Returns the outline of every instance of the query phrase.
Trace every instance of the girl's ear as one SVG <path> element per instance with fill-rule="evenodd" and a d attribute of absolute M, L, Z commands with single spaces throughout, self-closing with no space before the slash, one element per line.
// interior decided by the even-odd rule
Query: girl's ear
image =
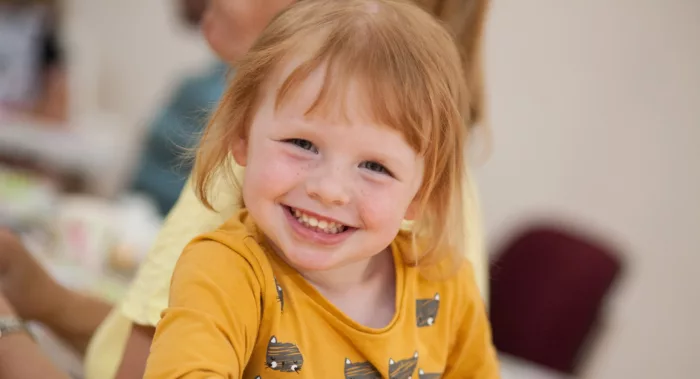
<path fill-rule="evenodd" d="M 248 144 L 246 139 L 242 137 L 237 137 L 233 143 L 232 148 L 232 154 L 236 162 L 239 166 L 244 167 L 247 165 Z"/>
<path fill-rule="evenodd" d="M 419 203 L 417 199 L 414 199 L 409 206 L 405 214 L 404 219 L 405 220 L 410 221 L 414 221 L 417 215 L 418 211 Z"/>

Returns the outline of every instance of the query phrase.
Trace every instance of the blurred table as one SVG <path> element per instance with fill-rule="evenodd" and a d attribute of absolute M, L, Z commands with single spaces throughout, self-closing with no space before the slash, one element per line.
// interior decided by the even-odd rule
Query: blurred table
<path fill-rule="evenodd" d="M 501 375 L 502 379 L 573 379 L 571 376 L 557 372 L 548 368 L 505 354 L 499 354 L 499 358 L 501 369 Z"/>
<path fill-rule="evenodd" d="M 123 123 L 118 117 L 105 113 L 86 115 L 79 119 L 71 120 L 70 125 L 61 125 L 28 116 L 16 115 L 7 116 L 0 113 L 0 156 L 16 157 L 33 162 L 38 166 L 53 171 L 82 176 L 90 191 L 101 196 L 113 196 L 123 187 L 130 174 L 131 168 L 138 156 L 139 146 L 133 134 L 126 132 Z"/>
<path fill-rule="evenodd" d="M 0 227 L 9 227 L 21 234 L 24 243 L 32 253 L 58 281 L 70 288 L 93 295 L 112 303 L 118 302 L 125 292 L 131 275 L 150 247 L 163 221 L 151 201 L 137 195 L 125 195 L 115 200 L 86 195 L 63 194 L 39 175 L 0 164 Z M 74 378 L 81 378 L 82 364 L 77 355 L 39 325 L 29 325 L 42 349 L 58 366 Z"/>

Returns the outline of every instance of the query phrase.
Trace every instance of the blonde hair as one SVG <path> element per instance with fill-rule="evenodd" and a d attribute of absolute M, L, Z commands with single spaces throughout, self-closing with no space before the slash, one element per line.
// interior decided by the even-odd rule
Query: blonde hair
<path fill-rule="evenodd" d="M 332 102 L 342 98 L 350 80 L 357 81 L 369 98 L 368 105 L 370 114 L 377 122 L 400 131 L 410 146 L 425 159 L 424 181 L 417 194 L 419 217 L 413 222 L 412 233 L 421 247 L 404 259 L 412 265 L 427 265 L 447 258 L 463 256 L 464 229 L 462 188 L 465 166 L 463 154 L 470 118 L 471 99 L 459 51 L 451 34 L 430 15 L 412 3 L 400 0 L 303 0 L 276 16 L 252 48 L 236 65 L 237 71 L 204 133 L 196 154 L 194 170 L 194 184 L 197 195 L 207 207 L 212 208 L 212 195 L 209 191 L 220 171 L 232 179 L 230 147 L 240 138 L 245 138 L 260 101 L 270 87 L 271 79 L 282 76 L 281 70 L 292 60 L 301 62 L 284 79 L 276 94 L 276 107 L 292 96 L 311 73 L 318 69 L 325 69 L 324 84 L 306 114 L 325 111 Z"/>

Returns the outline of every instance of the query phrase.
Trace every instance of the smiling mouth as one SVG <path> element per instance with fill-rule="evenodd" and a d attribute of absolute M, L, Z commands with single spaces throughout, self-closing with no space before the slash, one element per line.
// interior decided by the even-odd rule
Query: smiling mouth
<path fill-rule="evenodd" d="M 308 215 L 301 210 L 287 206 L 284 206 L 287 212 L 293 217 L 302 225 L 307 228 L 314 231 L 333 235 L 343 233 L 353 228 L 330 220 L 320 219 L 315 216 Z"/>

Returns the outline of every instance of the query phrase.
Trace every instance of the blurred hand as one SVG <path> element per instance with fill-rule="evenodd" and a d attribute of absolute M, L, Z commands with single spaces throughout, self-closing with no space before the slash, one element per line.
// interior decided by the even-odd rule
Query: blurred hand
<path fill-rule="evenodd" d="M 53 279 L 25 248 L 18 236 L 6 230 L 0 230 L 0 290 L 5 298 L 14 309 L 19 317 L 25 320 L 45 322 L 60 309 L 64 299 L 66 291 L 60 284 Z"/>

